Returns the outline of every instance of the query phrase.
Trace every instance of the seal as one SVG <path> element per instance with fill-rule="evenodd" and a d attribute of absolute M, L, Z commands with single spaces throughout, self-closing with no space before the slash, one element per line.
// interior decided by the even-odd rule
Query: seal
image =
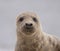
<path fill-rule="evenodd" d="M 44 32 L 43 31 L 41 27 L 40 18 L 36 13 L 30 12 L 24 12 L 20 14 L 19 14 L 16 19 L 16 28 L 17 36 L 17 40 L 16 44 L 15 51 L 60 51 L 60 40 L 54 36 L 52 35 L 50 35 Z"/>

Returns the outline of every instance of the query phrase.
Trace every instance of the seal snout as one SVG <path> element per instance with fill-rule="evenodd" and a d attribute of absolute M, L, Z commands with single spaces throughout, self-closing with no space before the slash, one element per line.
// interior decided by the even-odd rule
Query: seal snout
<path fill-rule="evenodd" d="M 25 23 L 26 30 L 27 29 L 31 29 L 33 26 L 33 24 L 31 23 Z"/>
<path fill-rule="evenodd" d="M 26 26 L 30 26 L 29 27 L 33 25 L 32 23 L 25 23 Z"/>

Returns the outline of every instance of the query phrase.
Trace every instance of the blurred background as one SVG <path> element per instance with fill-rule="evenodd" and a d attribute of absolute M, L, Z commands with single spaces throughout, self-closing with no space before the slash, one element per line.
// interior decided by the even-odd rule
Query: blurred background
<path fill-rule="evenodd" d="M 26 11 L 31 11 L 37 13 L 40 17 L 41 22 L 42 24 L 43 30 L 47 33 L 55 35 L 58 37 L 60 37 L 60 0 L 0 0 L 0 51 L 14 51 L 16 40 L 16 22 L 15 24 L 16 20 L 16 16 L 20 13 Z"/>

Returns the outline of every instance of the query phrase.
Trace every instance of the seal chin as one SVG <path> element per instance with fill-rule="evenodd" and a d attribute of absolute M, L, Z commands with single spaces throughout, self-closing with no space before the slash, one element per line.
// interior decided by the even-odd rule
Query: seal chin
<path fill-rule="evenodd" d="M 30 35 L 34 33 L 35 32 L 34 29 L 35 31 L 34 27 L 24 27 L 22 31 L 24 32 L 24 34 Z"/>

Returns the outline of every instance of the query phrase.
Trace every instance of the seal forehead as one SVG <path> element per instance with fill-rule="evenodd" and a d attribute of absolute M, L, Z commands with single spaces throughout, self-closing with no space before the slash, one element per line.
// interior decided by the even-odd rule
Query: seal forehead
<path fill-rule="evenodd" d="M 37 17 L 36 13 L 30 12 L 24 12 L 20 14 L 19 17 L 27 16 L 32 17 Z"/>
<path fill-rule="evenodd" d="M 23 12 L 16 17 L 17 20 L 21 18 L 19 17 L 34 17 L 38 19 L 40 19 L 40 18 L 36 13 L 32 12 Z"/>
<path fill-rule="evenodd" d="M 28 16 L 26 15 L 33 16 L 37 16 L 36 13 L 30 12 L 25 12 L 20 15 L 25 15 Z"/>

